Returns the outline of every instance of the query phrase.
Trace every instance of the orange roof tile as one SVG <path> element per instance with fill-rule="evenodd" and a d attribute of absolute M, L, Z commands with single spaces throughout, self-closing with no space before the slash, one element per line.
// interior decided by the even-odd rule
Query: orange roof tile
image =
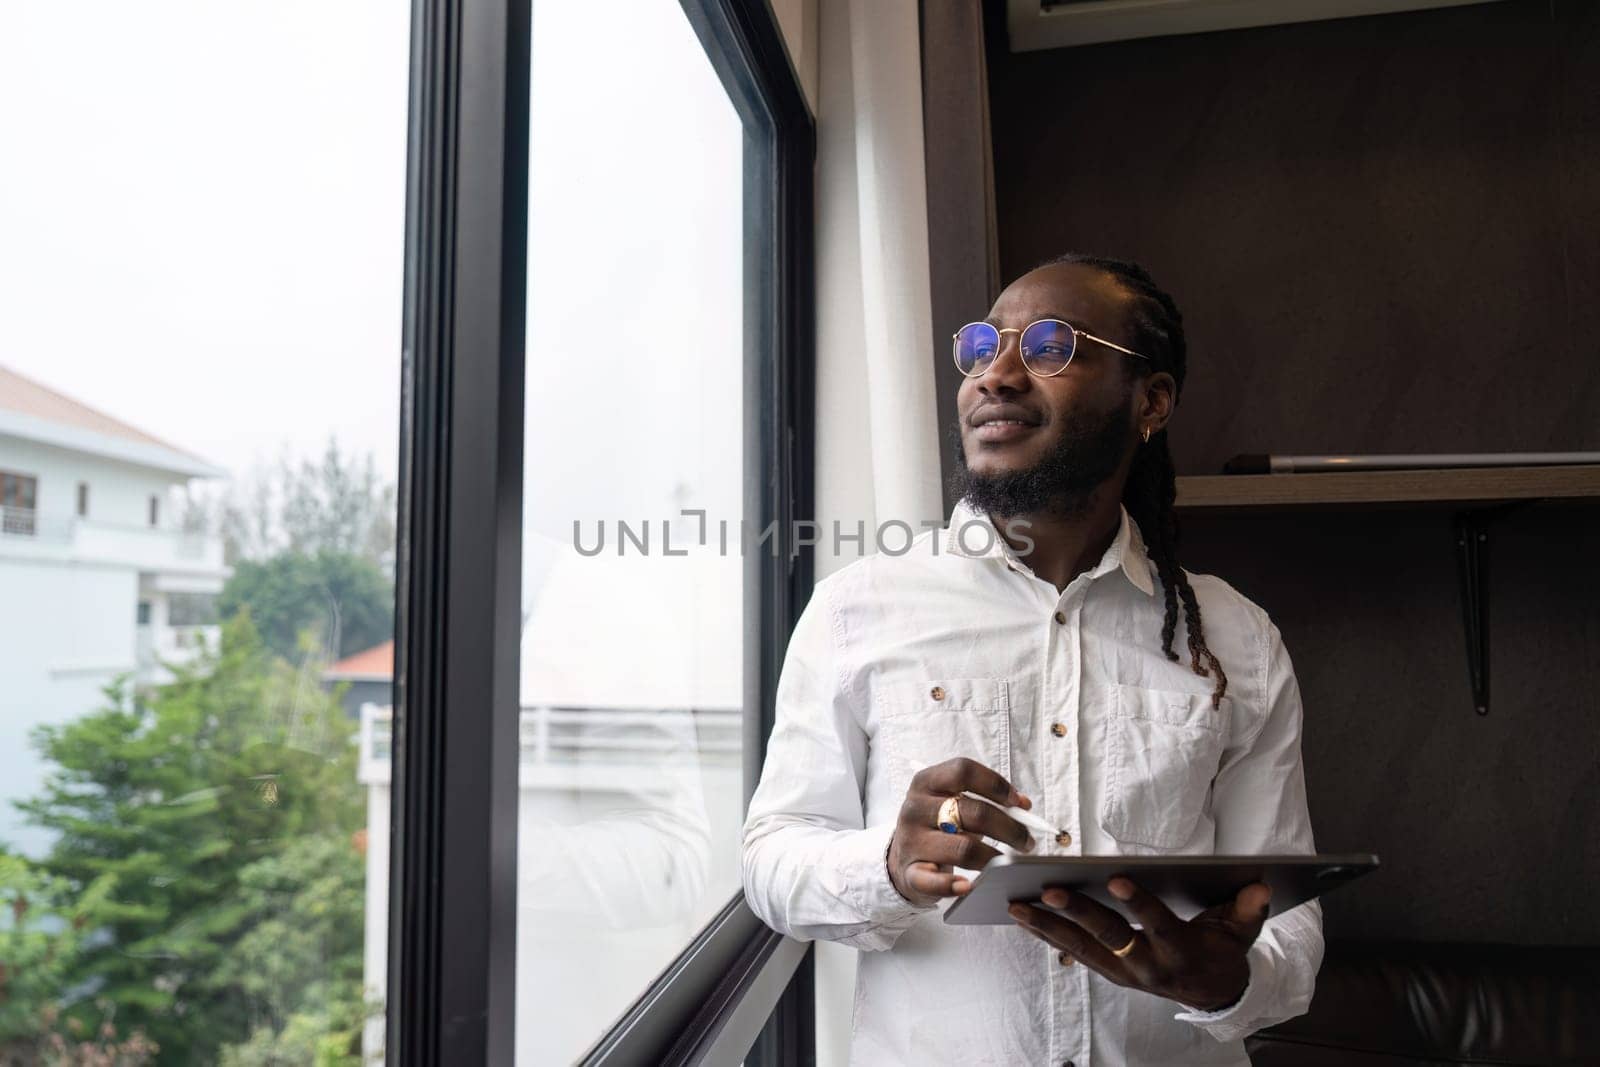
<path fill-rule="evenodd" d="M 356 653 L 331 665 L 324 673 L 324 677 L 336 680 L 355 677 L 374 678 L 391 678 L 393 674 L 394 652 L 394 640 Z"/>
<path fill-rule="evenodd" d="M 0 408 L 48 421 L 160 447 L 194 459 L 200 459 L 185 450 L 174 446 L 111 416 L 90 407 L 0 365 Z"/>

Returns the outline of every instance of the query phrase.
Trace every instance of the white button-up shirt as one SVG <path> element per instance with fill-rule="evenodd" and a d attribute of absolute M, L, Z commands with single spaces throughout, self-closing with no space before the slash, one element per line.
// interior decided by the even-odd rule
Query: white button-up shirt
<path fill-rule="evenodd" d="M 775 726 L 744 828 L 742 866 L 745 894 L 756 915 L 787 936 L 835 941 L 861 949 L 853 1013 L 852 1063 L 1041 1065 L 1248 1064 L 1243 1036 L 1307 1010 L 1323 950 L 1320 906 L 1314 901 L 1270 918 L 1248 954 L 1249 984 L 1239 1003 L 1221 1012 L 1202 1012 L 1109 982 L 1080 964 L 1062 966 L 1056 950 L 1017 926 L 946 926 L 941 915 L 951 902 L 915 907 L 890 882 L 885 854 L 912 775 L 921 768 L 962 754 L 992 767 L 1033 800 L 1033 811 L 1072 835 L 1069 846 L 1035 838 L 1039 855 L 1297 854 L 1314 852 L 1300 752 L 1302 709 L 1297 683 L 1278 630 L 1262 609 L 1215 576 L 1190 575 L 1209 644 L 1230 678 L 1220 709 L 1212 708 L 1212 680 L 1191 672 L 1181 609 L 1171 663 L 1160 650 L 1165 603 L 1138 528 L 1124 508 L 1118 533 L 1099 564 L 1061 590 L 1035 574 L 999 537 L 989 519 L 960 504 L 945 531 L 924 533 L 903 554 L 866 556 L 818 583 L 792 635 L 778 688 Z"/>

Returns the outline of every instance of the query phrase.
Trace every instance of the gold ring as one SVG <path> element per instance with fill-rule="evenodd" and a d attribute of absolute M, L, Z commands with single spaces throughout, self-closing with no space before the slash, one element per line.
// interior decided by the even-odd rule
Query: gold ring
<path fill-rule="evenodd" d="M 938 813 L 936 823 L 937 827 L 943 831 L 952 834 L 960 832 L 963 828 L 959 811 L 958 800 L 957 796 L 949 796 L 941 803 Z"/>
<path fill-rule="evenodd" d="M 1125 958 L 1132 952 L 1138 940 L 1138 935 L 1136 931 L 1127 944 L 1120 949 L 1112 950 L 1113 955 L 1120 958 Z"/>

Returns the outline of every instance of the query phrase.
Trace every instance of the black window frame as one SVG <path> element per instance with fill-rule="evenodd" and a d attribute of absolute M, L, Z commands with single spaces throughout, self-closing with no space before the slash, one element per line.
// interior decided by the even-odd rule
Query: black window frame
<path fill-rule="evenodd" d="M 89 509 L 90 487 L 88 482 L 80 480 L 77 484 L 77 500 L 76 515 L 80 518 L 88 518 Z"/>
<path fill-rule="evenodd" d="M 394 1065 L 513 1063 L 516 1019 L 515 962 L 518 718 L 526 305 L 530 0 L 413 0 L 406 223 L 389 956 L 385 1059 Z M 796 540 L 797 523 L 813 519 L 813 204 L 814 124 L 769 5 L 731 0 L 680 0 L 744 124 L 746 455 L 745 516 L 761 528 L 776 523 L 778 551 L 746 555 L 745 800 L 754 790 L 771 730 L 775 691 L 787 639 L 813 585 L 812 549 Z M 588 1064 L 733 1062 L 797 1064 L 814 1062 L 813 993 L 809 947 L 765 928 L 738 893 L 586 1055 Z"/>

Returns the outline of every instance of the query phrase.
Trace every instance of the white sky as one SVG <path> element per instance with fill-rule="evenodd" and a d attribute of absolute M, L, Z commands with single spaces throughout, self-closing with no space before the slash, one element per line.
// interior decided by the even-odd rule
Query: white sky
<path fill-rule="evenodd" d="M 739 501 L 742 339 L 742 130 L 738 119 L 676 0 L 636 0 L 598 5 L 578 0 L 535 0 L 533 22 L 527 456 L 530 523 L 538 531 L 570 543 L 572 517 L 641 520 L 676 515 L 678 497 L 737 522 Z"/>
<path fill-rule="evenodd" d="M 217 2 L 63 3 L 26 0 L 0 12 L 0 138 L 0 362 L 240 474 L 287 443 L 295 451 L 319 451 L 331 431 L 352 448 L 371 452 L 387 477 L 396 471 L 409 5 L 377 0 Z"/>
<path fill-rule="evenodd" d="M 0 11 L 0 134 L 0 362 L 242 475 L 281 451 L 318 454 L 331 433 L 393 477 L 397 468 L 409 6 L 395 0 L 160 0 L 71 4 L 29 0 Z M 675 0 L 540 0 L 534 5 L 528 455 L 529 532 L 568 542 L 572 518 L 664 518 L 683 501 L 738 521 L 741 134 L 738 120 Z"/>

